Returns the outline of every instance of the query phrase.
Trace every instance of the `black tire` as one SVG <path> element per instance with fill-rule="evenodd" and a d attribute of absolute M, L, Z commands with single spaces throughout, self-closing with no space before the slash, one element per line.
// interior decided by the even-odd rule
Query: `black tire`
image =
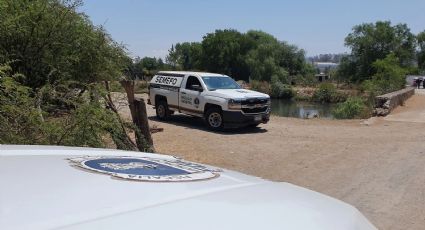
<path fill-rule="evenodd" d="M 159 100 L 155 106 L 156 110 L 156 115 L 158 119 L 163 120 L 168 120 L 169 118 L 171 113 L 170 112 L 168 105 L 166 101 L 161 100 L 160 102 Z"/>
<path fill-rule="evenodd" d="M 217 131 L 223 130 L 224 126 L 224 121 L 221 109 L 217 108 L 218 107 L 214 107 L 209 109 L 208 109 L 205 114 L 205 120 L 207 125 L 210 130 Z"/>

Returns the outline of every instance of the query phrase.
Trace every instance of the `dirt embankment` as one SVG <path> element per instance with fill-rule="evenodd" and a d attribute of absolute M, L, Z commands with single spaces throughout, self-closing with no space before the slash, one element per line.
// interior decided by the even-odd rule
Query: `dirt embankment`
<path fill-rule="evenodd" d="M 154 116 L 154 110 L 148 105 L 148 112 L 151 124 L 164 128 L 164 132 L 153 134 L 155 145 L 158 152 L 180 156 L 188 160 L 200 162 L 238 171 L 276 181 L 283 181 L 306 187 L 342 200 L 355 206 L 363 213 L 380 229 L 424 229 L 425 221 L 425 95 L 415 95 L 402 107 L 397 108 L 391 115 L 385 118 L 373 118 L 366 121 L 358 120 L 343 121 L 314 119 L 310 120 L 276 117 L 272 117 L 269 123 L 253 129 L 245 129 L 222 133 L 215 133 L 206 130 L 202 120 L 182 115 L 175 115 L 170 122 L 158 122 Z M 129 117 L 125 107 L 121 107 L 123 116 Z"/>

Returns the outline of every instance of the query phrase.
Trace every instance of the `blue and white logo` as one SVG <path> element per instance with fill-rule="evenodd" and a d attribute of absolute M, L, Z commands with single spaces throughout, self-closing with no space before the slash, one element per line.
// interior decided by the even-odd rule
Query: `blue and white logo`
<path fill-rule="evenodd" d="M 221 170 L 208 168 L 202 165 L 185 161 L 180 159 L 172 158 L 135 157 L 126 157 L 122 156 L 112 157 L 87 157 L 89 156 L 69 159 L 74 166 L 100 173 L 107 174 L 117 178 L 132 180 L 143 181 L 170 182 L 203 180 L 218 177 Z"/>

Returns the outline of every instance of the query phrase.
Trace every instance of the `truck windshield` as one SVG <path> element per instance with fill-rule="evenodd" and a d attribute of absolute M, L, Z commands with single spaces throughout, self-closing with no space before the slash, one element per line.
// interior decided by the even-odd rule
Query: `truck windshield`
<path fill-rule="evenodd" d="M 224 77 L 208 76 L 204 76 L 206 77 L 202 77 L 202 78 L 208 89 L 208 90 L 225 89 L 239 89 L 241 88 L 238 83 L 233 80 L 232 78 L 228 77 Z"/>

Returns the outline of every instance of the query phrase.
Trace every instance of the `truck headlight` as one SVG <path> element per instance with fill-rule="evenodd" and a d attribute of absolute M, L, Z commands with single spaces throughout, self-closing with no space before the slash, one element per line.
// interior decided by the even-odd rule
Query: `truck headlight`
<path fill-rule="evenodd" d="M 266 103 L 269 107 L 271 104 L 271 98 L 268 98 Z"/>
<path fill-rule="evenodd" d="M 234 99 L 230 99 L 228 102 L 228 109 L 240 110 L 241 108 L 241 106 L 242 100 Z"/>

